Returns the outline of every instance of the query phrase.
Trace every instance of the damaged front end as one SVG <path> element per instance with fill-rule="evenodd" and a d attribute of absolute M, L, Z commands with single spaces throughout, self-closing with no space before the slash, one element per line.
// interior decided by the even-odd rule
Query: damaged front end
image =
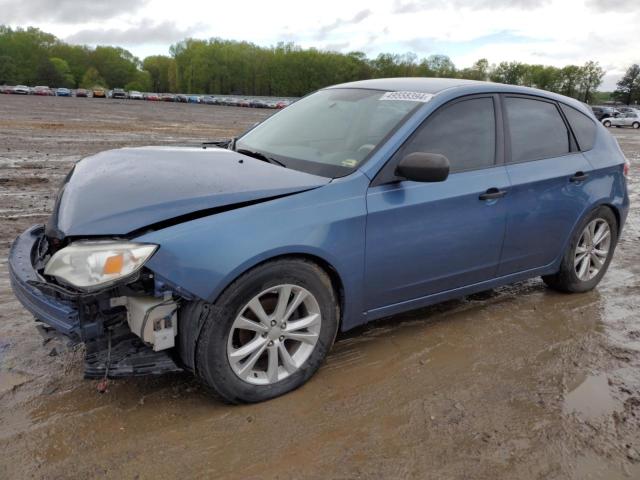
<path fill-rule="evenodd" d="M 179 295 L 167 284 L 156 278 L 152 272 L 141 266 L 122 278 L 84 288 L 77 288 L 49 273 L 51 263 L 62 250 L 61 246 L 49 241 L 43 225 L 35 225 L 19 236 L 12 245 L 9 257 L 9 272 L 13 291 L 25 308 L 31 312 L 38 321 L 69 337 L 73 342 L 84 342 L 86 346 L 85 376 L 89 378 L 134 376 L 182 371 L 173 352 L 178 328 L 177 311 L 185 294 Z M 109 269 L 122 268 L 122 260 L 112 256 L 106 259 Z M 73 264 L 66 258 L 66 265 Z M 106 262 L 102 268 L 107 271 Z"/>

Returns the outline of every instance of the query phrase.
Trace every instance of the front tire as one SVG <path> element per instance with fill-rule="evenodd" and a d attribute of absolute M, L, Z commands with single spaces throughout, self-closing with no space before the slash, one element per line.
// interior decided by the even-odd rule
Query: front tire
<path fill-rule="evenodd" d="M 598 284 L 606 272 L 611 261 L 618 239 L 617 220 L 611 209 L 607 207 L 599 207 L 584 218 L 574 233 L 561 263 L 560 270 L 556 274 L 542 277 L 545 283 L 550 287 L 560 291 L 574 293 L 590 291 Z"/>
<path fill-rule="evenodd" d="M 315 263 L 299 259 L 284 259 L 265 263 L 244 274 L 226 289 L 216 302 L 204 324 L 197 343 L 195 359 L 196 375 L 225 400 L 231 403 L 248 403 L 264 401 L 284 394 L 301 386 L 316 372 L 325 359 L 335 339 L 339 322 L 339 311 L 337 297 L 329 276 Z"/>
<path fill-rule="evenodd" d="M 607 120 L 608 121 L 604 121 L 603 124 L 605 127 L 610 128 L 612 124 L 611 123 L 611 122 Z"/>
<path fill-rule="evenodd" d="M 640 122 L 634 122 L 632 125 L 633 128 L 636 129 L 640 129 Z"/>

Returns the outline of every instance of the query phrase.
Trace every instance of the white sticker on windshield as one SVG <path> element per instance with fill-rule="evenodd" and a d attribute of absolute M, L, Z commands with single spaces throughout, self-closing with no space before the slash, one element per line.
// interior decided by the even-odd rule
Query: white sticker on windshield
<path fill-rule="evenodd" d="M 379 100 L 411 101 L 427 103 L 429 101 L 433 98 L 433 94 L 417 92 L 403 91 L 397 91 L 393 92 L 388 92 L 382 95 Z"/>

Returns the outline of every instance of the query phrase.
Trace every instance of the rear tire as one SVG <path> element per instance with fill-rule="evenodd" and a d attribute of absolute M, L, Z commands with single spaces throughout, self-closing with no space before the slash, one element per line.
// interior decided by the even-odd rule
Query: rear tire
<path fill-rule="evenodd" d="M 605 127 L 610 128 L 611 126 L 611 122 L 607 120 L 608 121 L 604 121 L 603 124 Z"/>
<path fill-rule="evenodd" d="M 640 122 L 634 122 L 632 125 L 633 128 L 636 129 L 640 129 Z"/>
<path fill-rule="evenodd" d="M 197 342 L 195 357 L 196 375 L 226 401 L 233 403 L 250 403 L 264 401 L 284 394 L 301 386 L 316 372 L 325 359 L 335 339 L 339 322 L 338 300 L 329 276 L 315 263 L 300 259 L 284 259 L 268 262 L 249 271 L 232 283 L 215 303 L 204 323 Z M 302 327 L 297 322 L 308 322 L 310 326 Z"/>
<path fill-rule="evenodd" d="M 543 281 L 551 288 L 559 291 L 572 293 L 585 292 L 594 288 L 600 281 L 606 272 L 611 261 L 618 239 L 618 227 L 616 217 L 610 208 L 604 206 L 595 209 L 580 222 L 573 235 L 561 263 L 559 271 L 555 274 L 542 277 Z"/>

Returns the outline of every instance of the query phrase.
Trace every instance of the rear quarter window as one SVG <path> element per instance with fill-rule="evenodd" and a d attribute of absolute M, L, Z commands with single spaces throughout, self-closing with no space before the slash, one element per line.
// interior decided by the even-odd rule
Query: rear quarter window
<path fill-rule="evenodd" d="M 592 149 L 595 141 L 597 129 L 595 122 L 586 115 L 574 108 L 560 103 L 561 108 L 565 115 L 573 131 L 581 151 L 586 151 Z"/>

